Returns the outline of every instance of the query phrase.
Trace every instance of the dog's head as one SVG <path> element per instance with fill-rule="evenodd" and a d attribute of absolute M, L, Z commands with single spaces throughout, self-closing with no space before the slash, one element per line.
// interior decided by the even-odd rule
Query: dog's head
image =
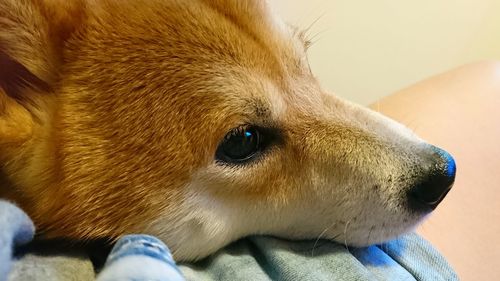
<path fill-rule="evenodd" d="M 312 74 L 307 61 L 307 42 L 300 31 L 276 19 L 263 1 L 216 0 L 180 1 L 173 0 L 101 1 L 0 0 L 0 144 L 0 158 L 3 165 L 2 195 L 17 201 L 33 217 L 41 232 L 48 237 L 62 236 L 80 239 L 117 236 L 133 232 L 147 233 L 159 236 L 170 246 L 179 260 L 196 259 L 207 255 L 233 240 L 250 234 L 268 234 L 291 238 L 328 238 L 354 245 L 366 245 L 387 240 L 411 229 L 441 201 L 453 183 L 455 168 L 453 160 L 447 153 L 426 143 L 399 124 L 379 114 L 340 99 L 322 89 Z"/>

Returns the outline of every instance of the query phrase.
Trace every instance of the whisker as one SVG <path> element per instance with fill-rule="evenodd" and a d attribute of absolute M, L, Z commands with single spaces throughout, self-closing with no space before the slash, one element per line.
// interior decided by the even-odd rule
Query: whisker
<path fill-rule="evenodd" d="M 379 113 L 380 113 L 380 102 L 381 104 L 380 100 L 377 100 L 375 104 L 376 109 L 375 107 L 374 109 L 375 111 Z"/>
<path fill-rule="evenodd" d="M 380 245 L 380 248 L 385 252 L 389 251 L 388 250 L 388 247 L 386 243 L 384 243 Z M 382 223 L 382 228 L 385 229 L 385 223 Z"/>
<path fill-rule="evenodd" d="M 321 238 L 323 234 L 327 232 L 326 231 L 330 228 L 328 227 L 329 228 L 325 228 L 323 232 L 319 235 L 315 241 L 315 242 L 311 251 L 311 257 L 314 257 L 314 251 L 317 245 L 317 244 Z"/>
<path fill-rule="evenodd" d="M 344 230 L 344 244 L 347 251 L 350 252 L 349 249 L 349 248 L 347 244 L 347 230 L 350 223 L 352 219 L 350 219 L 346 224 Z"/>
<path fill-rule="evenodd" d="M 329 30 L 326 28 L 324 29 L 319 31 L 312 36 L 309 37 L 308 35 L 307 39 L 308 43 L 308 47 L 310 47 L 316 43 L 321 39 L 319 36 L 324 34 L 324 33 Z"/>
<path fill-rule="evenodd" d="M 335 225 L 336 221 L 334 221 L 331 225 L 324 229 L 317 238 L 315 242 L 311 251 L 311 257 L 315 256 L 314 255 L 314 251 L 319 241 L 324 234 L 334 225 Z M 332 238 L 334 239 L 337 237 Z"/>
<path fill-rule="evenodd" d="M 303 30 L 303 31 L 306 35 L 316 23 L 326 15 L 326 12 L 324 12 L 321 14 L 308 25 L 310 26 L 308 26 L 304 29 Z"/>
<path fill-rule="evenodd" d="M 373 225 L 370 229 L 368 235 L 366 244 L 368 245 L 371 237 L 371 234 L 375 227 L 375 225 Z"/>

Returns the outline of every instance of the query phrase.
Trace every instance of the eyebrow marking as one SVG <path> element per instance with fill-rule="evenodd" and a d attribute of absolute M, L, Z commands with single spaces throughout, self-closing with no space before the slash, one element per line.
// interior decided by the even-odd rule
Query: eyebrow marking
<path fill-rule="evenodd" d="M 248 104 L 254 117 L 258 119 L 260 123 L 270 125 L 275 124 L 280 120 L 284 113 L 284 106 L 283 102 L 280 97 L 275 97 L 268 101 L 257 99 L 252 100 Z"/>
<path fill-rule="evenodd" d="M 257 117 L 264 119 L 265 118 L 271 118 L 271 110 L 265 105 L 261 102 L 256 102 L 254 106 L 254 110 Z"/>

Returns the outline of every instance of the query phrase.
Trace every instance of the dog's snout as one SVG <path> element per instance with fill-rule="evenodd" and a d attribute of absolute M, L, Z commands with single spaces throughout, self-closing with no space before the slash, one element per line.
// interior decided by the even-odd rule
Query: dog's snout
<path fill-rule="evenodd" d="M 431 147 L 432 152 L 430 154 L 431 156 L 425 158 L 423 166 L 422 175 L 417 183 L 410 189 L 409 194 L 410 205 L 413 209 L 418 210 L 427 211 L 435 209 L 448 193 L 454 183 L 456 168 L 455 162 L 452 156 L 447 152 L 436 147 Z"/>

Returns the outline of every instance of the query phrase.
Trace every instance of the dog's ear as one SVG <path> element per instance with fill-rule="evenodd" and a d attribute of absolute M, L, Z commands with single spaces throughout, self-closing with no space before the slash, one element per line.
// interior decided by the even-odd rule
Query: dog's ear
<path fill-rule="evenodd" d="M 61 63 L 64 43 L 67 39 L 81 24 L 85 17 L 84 1 L 70 0 L 0 0 L 0 144 L 4 143 L 24 141 L 30 134 L 33 128 L 35 107 L 40 105 L 40 101 L 46 97 L 52 95 L 51 89 L 57 78 L 58 74 L 57 70 Z"/>

